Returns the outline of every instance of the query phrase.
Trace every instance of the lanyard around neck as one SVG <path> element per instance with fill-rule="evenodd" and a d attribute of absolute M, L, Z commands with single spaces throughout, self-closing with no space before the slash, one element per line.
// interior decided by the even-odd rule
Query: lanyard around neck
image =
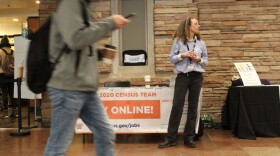
<path fill-rule="evenodd" d="M 193 51 L 194 51 L 196 44 L 196 38 L 194 41 Z M 187 50 L 190 51 L 188 44 L 188 42 L 187 40 L 186 47 L 187 45 Z M 189 61 L 192 62 L 191 58 L 189 58 Z"/>
<path fill-rule="evenodd" d="M 195 49 L 196 43 L 196 38 L 194 41 L 193 51 Z M 186 44 L 188 51 L 190 51 L 188 44 L 188 40 Z"/>

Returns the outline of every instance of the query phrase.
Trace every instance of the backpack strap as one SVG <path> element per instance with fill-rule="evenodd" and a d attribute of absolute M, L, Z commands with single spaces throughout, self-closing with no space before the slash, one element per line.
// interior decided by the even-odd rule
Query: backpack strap
<path fill-rule="evenodd" d="M 85 23 L 86 27 L 90 27 L 90 24 L 88 20 L 89 18 L 88 14 L 86 10 L 86 4 L 85 6 L 84 2 L 80 1 L 82 9 L 83 13 L 82 11 L 84 21 L 84 25 Z M 90 44 L 89 47 L 90 52 L 88 56 L 93 56 L 93 52 L 92 47 Z"/>
<path fill-rule="evenodd" d="M 7 55 L 8 55 L 8 53 L 5 49 L 1 48 L 2 51 Z"/>
<path fill-rule="evenodd" d="M 86 11 L 86 6 L 83 1 L 80 1 L 81 5 L 83 20 L 84 20 L 84 24 L 85 24 L 87 28 L 88 26 L 89 28 L 90 24 L 88 20 L 89 17 L 88 16 L 87 9 Z M 75 69 L 75 75 L 79 74 L 78 73 L 78 69 L 80 62 L 81 54 L 82 50 L 77 50 L 76 53 Z M 92 47 L 90 44 L 88 47 L 90 52 L 88 56 L 91 56 L 89 57 L 93 56 L 93 52 Z"/>
<path fill-rule="evenodd" d="M 13 50 L 11 48 L 11 53 L 8 53 L 5 49 L 1 48 L 1 50 L 3 50 L 6 55 L 13 55 Z"/>
<path fill-rule="evenodd" d="M 61 50 L 59 54 L 55 60 L 54 64 L 53 62 L 53 67 L 55 67 L 55 66 L 59 61 L 62 55 L 66 50 L 67 52 L 67 47 L 69 47 L 65 44 L 64 48 Z"/>
<path fill-rule="evenodd" d="M 3 50 L 5 54 L 8 55 L 7 51 L 5 49 L 1 48 L 2 52 Z"/>

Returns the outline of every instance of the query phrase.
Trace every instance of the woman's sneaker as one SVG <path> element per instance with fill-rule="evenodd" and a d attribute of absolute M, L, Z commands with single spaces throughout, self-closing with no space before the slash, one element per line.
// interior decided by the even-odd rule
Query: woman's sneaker
<path fill-rule="evenodd" d="M 8 112 L 9 111 L 5 110 L 3 112 L 2 118 L 4 119 L 8 119 L 9 117 Z"/>
<path fill-rule="evenodd" d="M 18 116 L 16 112 L 16 110 L 13 110 L 11 114 L 8 116 L 11 118 L 17 118 Z"/>
<path fill-rule="evenodd" d="M 172 142 L 167 140 L 163 142 L 158 145 L 158 148 L 166 148 L 178 145 L 175 143 L 177 142 Z"/>

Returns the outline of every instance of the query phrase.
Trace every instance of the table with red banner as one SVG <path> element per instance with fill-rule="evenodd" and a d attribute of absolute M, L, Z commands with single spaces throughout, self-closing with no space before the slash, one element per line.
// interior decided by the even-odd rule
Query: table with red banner
<path fill-rule="evenodd" d="M 174 87 L 156 87 L 152 88 L 136 87 L 111 87 L 101 87 L 98 91 L 99 97 L 100 97 L 108 115 L 114 129 L 116 133 L 122 133 L 126 134 L 133 133 L 166 133 L 169 119 L 170 112 L 172 107 L 172 103 L 174 91 Z M 91 132 L 81 119 L 78 119 L 76 123 L 75 129 L 75 133 L 78 134 L 91 133 Z M 180 123 L 179 132 L 183 132 L 183 129 L 186 122 L 187 108 L 187 97 L 186 100 L 182 118 Z M 197 123 L 196 132 L 198 129 L 202 97 L 200 93 Z"/>

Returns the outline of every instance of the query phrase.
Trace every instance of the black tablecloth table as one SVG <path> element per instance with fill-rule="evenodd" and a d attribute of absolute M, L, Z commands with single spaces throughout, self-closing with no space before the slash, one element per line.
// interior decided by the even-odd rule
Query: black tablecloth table
<path fill-rule="evenodd" d="M 279 90 L 278 86 L 243 86 L 241 87 L 230 87 L 228 91 L 227 97 L 222 113 L 222 124 L 224 127 L 229 126 L 237 137 L 243 139 L 256 139 L 256 137 L 280 137 L 280 113 Z"/>

